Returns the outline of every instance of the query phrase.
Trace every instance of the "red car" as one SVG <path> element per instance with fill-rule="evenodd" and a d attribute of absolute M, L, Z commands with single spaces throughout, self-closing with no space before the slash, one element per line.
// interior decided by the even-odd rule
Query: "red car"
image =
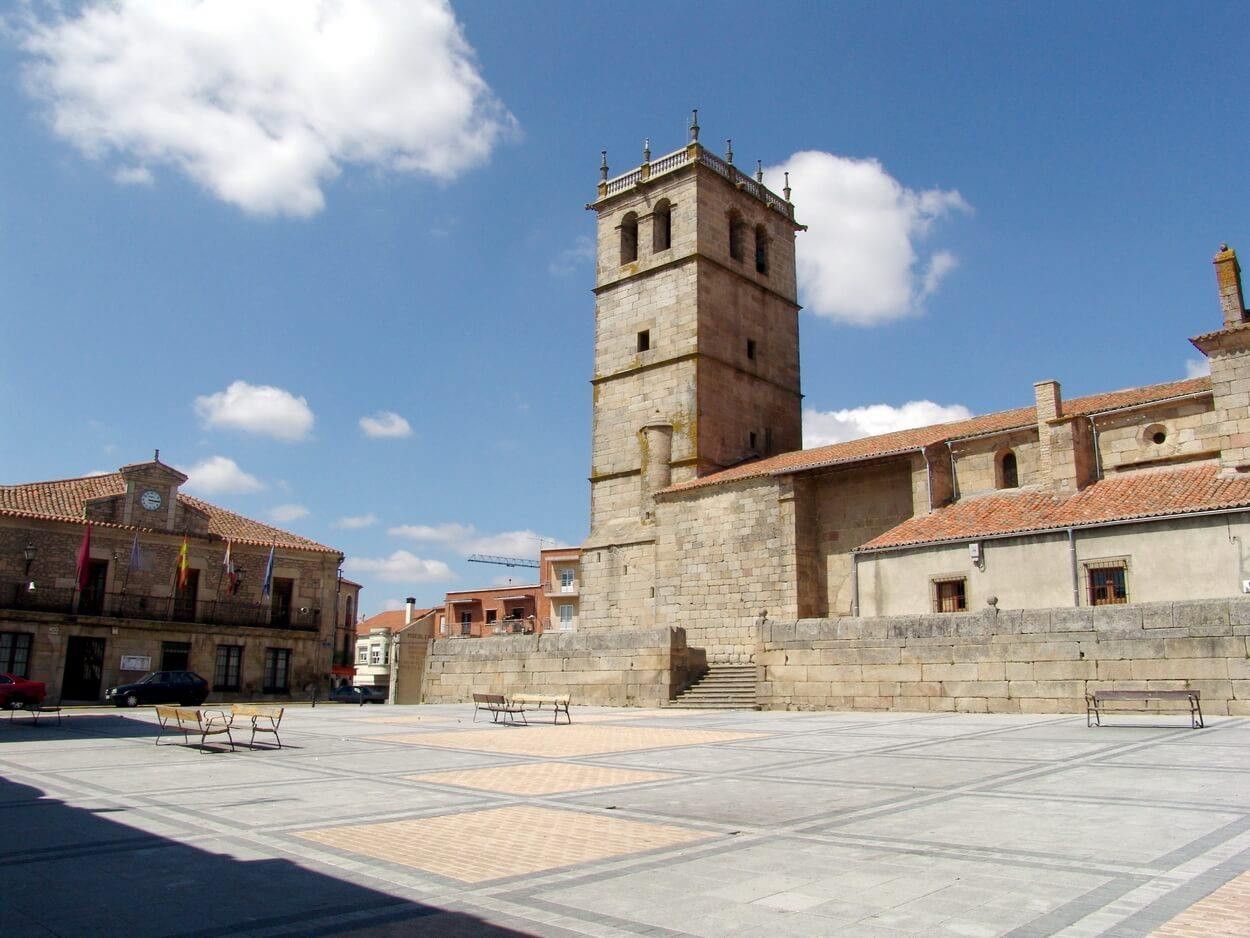
<path fill-rule="evenodd" d="M 27 704 L 41 704 L 47 691 L 44 683 L 25 679 L 12 674 L 0 673 L 0 709 L 7 709 L 21 706 Z"/>

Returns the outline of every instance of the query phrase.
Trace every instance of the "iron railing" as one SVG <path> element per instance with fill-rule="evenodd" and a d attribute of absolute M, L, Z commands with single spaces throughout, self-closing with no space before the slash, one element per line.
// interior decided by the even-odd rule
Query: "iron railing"
<path fill-rule="evenodd" d="M 73 588 L 28 587 L 27 583 L 8 583 L 0 587 L 0 608 L 70 615 L 198 623 L 205 624 L 315 631 L 320 627 L 321 610 L 316 608 L 290 608 L 277 619 L 270 604 L 231 600 L 199 600 L 187 597 L 163 597 L 132 593 L 101 593 L 90 591 L 80 594 Z"/>

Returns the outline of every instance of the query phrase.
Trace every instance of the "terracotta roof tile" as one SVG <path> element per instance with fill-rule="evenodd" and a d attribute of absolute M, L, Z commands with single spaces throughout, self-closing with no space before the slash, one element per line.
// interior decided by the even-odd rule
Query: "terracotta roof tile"
<path fill-rule="evenodd" d="M 388 610 L 371 616 L 359 622 L 357 628 L 357 634 L 366 636 L 371 630 L 381 628 L 393 632 L 405 628 L 405 609 L 398 610 Z M 414 613 L 414 620 L 429 613 L 431 609 L 417 609 Z"/>
<path fill-rule="evenodd" d="M 664 491 L 675 492 L 750 478 L 778 475 L 900 454 L 938 443 L 1033 426 L 1036 418 L 1033 406 L 977 416 L 966 420 L 899 431 L 806 450 L 800 450 L 744 464 L 672 486 Z M 1063 401 L 1064 416 L 1082 416 L 1174 398 L 1206 393 L 1210 388 L 1210 377 L 1202 377 L 1098 394 Z"/>
<path fill-rule="evenodd" d="M 0 486 L 0 515 L 75 522 L 83 522 L 85 504 L 94 499 L 119 496 L 125 492 L 125 484 L 120 472 L 56 481 Z M 265 546 L 272 544 L 283 548 L 338 553 L 337 549 L 248 518 L 180 492 L 177 497 L 184 506 L 208 515 L 210 536 L 230 539 L 236 542 Z M 92 522 L 98 526 L 150 531 L 141 526 L 106 522 Z"/>
<path fill-rule="evenodd" d="M 926 515 L 911 518 L 861 546 L 859 550 L 874 550 L 1101 524 L 1108 522 L 1163 517 L 1213 510 L 1250 507 L 1250 478 L 1221 475 L 1218 465 L 1207 464 L 1182 467 L 1142 470 L 1102 480 L 1071 496 L 1029 491 L 969 498 Z"/>

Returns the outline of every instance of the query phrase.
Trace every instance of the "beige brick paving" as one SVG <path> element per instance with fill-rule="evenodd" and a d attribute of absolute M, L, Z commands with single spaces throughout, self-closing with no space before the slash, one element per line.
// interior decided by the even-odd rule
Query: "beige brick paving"
<path fill-rule="evenodd" d="M 375 724 L 445 724 L 462 722 L 454 718 L 423 716 L 399 716 L 397 717 L 382 717 L 364 718 L 360 722 Z"/>
<path fill-rule="evenodd" d="M 549 762 L 446 771 L 409 776 L 413 780 L 519 795 L 543 795 L 641 783 L 675 778 L 679 776 L 668 773 L 554 762 Z"/>
<path fill-rule="evenodd" d="M 1250 936 L 1250 871 L 1242 874 L 1193 905 L 1154 933 L 1154 938 L 1215 938 L 1219 936 Z"/>
<path fill-rule="evenodd" d="M 718 836 L 705 831 L 538 807 L 516 806 L 410 820 L 303 831 L 295 836 L 333 848 L 403 865 L 464 882 L 476 883 L 699 842 Z"/>
<path fill-rule="evenodd" d="M 557 757 L 583 756 L 679 746 L 690 746 L 758 738 L 765 734 L 627 726 L 540 726 L 532 725 L 523 727 L 505 727 L 447 732 L 377 736 L 372 739 L 406 744 L 517 755 Z"/>

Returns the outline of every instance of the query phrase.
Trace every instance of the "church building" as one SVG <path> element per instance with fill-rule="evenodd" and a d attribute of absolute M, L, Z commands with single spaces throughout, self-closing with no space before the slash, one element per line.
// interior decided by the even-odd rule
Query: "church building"
<path fill-rule="evenodd" d="M 781 196 L 700 144 L 696 119 L 687 146 L 610 179 L 605 159 L 596 200 L 586 207 L 597 214 L 590 534 L 582 545 L 579 630 L 680 626 L 713 662 L 751 661 L 760 621 L 1062 607 L 1228 597 L 1250 591 L 1244 543 L 1250 533 L 1250 330 L 1236 254 L 1224 246 L 1215 257 L 1222 327 L 1191 340 L 1211 363 L 1211 376 L 1066 399 L 1057 380 L 1037 381 L 1030 406 L 807 450 L 802 450 L 795 239 L 802 236 L 787 180 Z"/>

